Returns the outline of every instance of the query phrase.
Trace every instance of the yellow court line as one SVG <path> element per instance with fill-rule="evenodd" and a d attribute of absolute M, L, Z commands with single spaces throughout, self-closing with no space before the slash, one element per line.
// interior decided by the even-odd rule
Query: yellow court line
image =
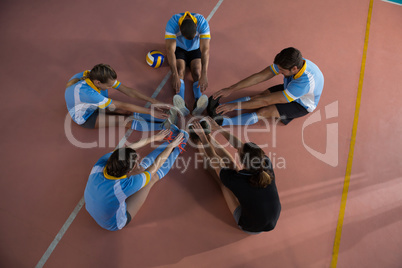
<path fill-rule="evenodd" d="M 330 268 L 335 268 L 337 265 L 341 236 L 344 218 L 347 199 L 348 192 L 350 181 L 353 160 L 354 150 L 356 139 L 356 135 L 358 123 L 361 100 L 362 91 L 366 61 L 370 27 L 373 5 L 373 0 L 370 0 L 366 28 L 362 60 L 360 73 L 359 80 L 357 96 L 355 108 L 354 118 L 350 145 L 347 163 L 345 178 L 344 182 L 340 208 L 339 213 L 338 220 L 334 242 L 331 265 Z"/>

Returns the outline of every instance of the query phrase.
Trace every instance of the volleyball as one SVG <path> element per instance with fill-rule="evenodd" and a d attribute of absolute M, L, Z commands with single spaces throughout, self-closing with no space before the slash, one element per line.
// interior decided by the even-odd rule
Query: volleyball
<path fill-rule="evenodd" d="M 164 60 L 164 56 L 161 52 L 156 50 L 153 50 L 149 52 L 146 57 L 146 61 L 148 65 L 154 68 L 158 68 L 163 65 Z"/>

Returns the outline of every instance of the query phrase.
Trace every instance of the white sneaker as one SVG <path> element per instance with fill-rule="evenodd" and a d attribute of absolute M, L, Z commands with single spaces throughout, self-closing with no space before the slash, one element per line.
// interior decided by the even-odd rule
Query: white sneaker
<path fill-rule="evenodd" d="M 185 117 L 191 112 L 186 108 L 184 99 L 179 95 L 176 94 L 173 98 L 173 105 L 180 110 L 180 111 L 183 115 Z"/>
<path fill-rule="evenodd" d="M 171 108 L 169 111 L 169 116 L 163 123 L 165 129 L 170 129 L 171 124 L 172 125 L 176 125 L 177 121 L 177 110 L 175 108 Z"/>
<path fill-rule="evenodd" d="M 200 116 L 207 107 L 208 105 L 208 97 L 205 95 L 203 95 L 197 100 L 196 105 L 196 106 L 192 112 L 192 115 L 195 116 Z"/>

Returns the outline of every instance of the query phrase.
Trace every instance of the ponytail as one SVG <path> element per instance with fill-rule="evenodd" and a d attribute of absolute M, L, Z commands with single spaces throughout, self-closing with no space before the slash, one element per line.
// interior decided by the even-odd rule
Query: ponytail
<path fill-rule="evenodd" d="M 249 171 L 252 175 L 249 180 L 250 184 L 253 186 L 261 188 L 265 188 L 270 185 L 274 177 L 272 171 L 272 165 L 269 159 L 265 154 L 263 150 L 254 143 L 249 142 L 244 144 L 241 153 L 240 157 L 242 162 L 245 169 Z"/>
<path fill-rule="evenodd" d="M 99 82 L 103 83 L 107 83 L 109 79 L 110 80 L 115 80 L 117 79 L 117 75 L 113 68 L 109 65 L 105 64 L 98 64 L 93 67 L 91 71 L 85 71 L 83 76 L 84 77 L 71 79 L 66 85 L 66 88 L 73 85 L 78 82 L 89 78 L 92 82 L 95 80 L 101 81 Z"/>
<path fill-rule="evenodd" d="M 271 184 L 272 180 L 272 177 L 265 171 L 261 171 L 263 172 L 260 172 L 255 175 L 254 174 L 254 178 L 250 180 L 250 183 L 254 186 L 262 188 L 266 188 L 267 186 Z"/>
<path fill-rule="evenodd" d="M 76 78 L 72 79 L 69 81 L 68 82 L 66 85 L 66 88 L 71 86 L 75 84 L 80 81 L 84 80 L 88 77 L 84 76 L 80 78 Z"/>

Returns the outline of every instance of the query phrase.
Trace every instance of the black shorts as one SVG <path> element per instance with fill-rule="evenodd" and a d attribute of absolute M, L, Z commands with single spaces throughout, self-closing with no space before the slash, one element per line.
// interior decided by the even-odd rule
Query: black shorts
<path fill-rule="evenodd" d="M 176 59 L 181 59 L 185 61 L 187 66 L 190 66 L 192 60 L 196 59 L 201 58 L 201 52 L 200 48 L 199 48 L 195 50 L 187 51 L 179 47 L 176 47 L 176 49 L 175 53 Z"/>
<path fill-rule="evenodd" d="M 99 115 L 99 108 L 95 110 L 86 121 L 82 124 L 80 125 L 85 128 L 94 129 L 96 124 L 96 121 Z"/>
<path fill-rule="evenodd" d="M 125 227 L 130 223 L 132 219 L 131 214 L 127 211 L 126 210 L 127 220 L 127 221 L 124 227 Z"/>
<path fill-rule="evenodd" d="M 292 120 L 296 118 L 304 116 L 308 114 L 308 112 L 303 106 L 298 103 L 294 101 L 293 102 L 287 103 L 275 104 L 276 107 L 281 117 L 281 122 L 286 125 Z M 271 93 L 274 92 L 282 91 L 284 90 L 284 86 L 285 85 L 281 84 L 272 87 L 268 89 Z"/>

